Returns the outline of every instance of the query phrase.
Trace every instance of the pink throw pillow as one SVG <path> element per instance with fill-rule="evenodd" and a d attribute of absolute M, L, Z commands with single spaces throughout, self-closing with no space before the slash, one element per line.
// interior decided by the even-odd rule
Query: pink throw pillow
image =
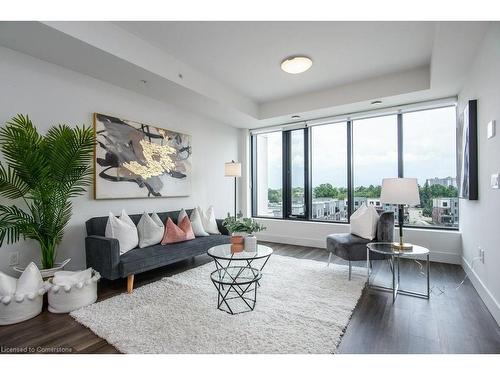
<path fill-rule="evenodd" d="M 194 231 L 193 231 L 191 222 L 188 216 L 185 216 L 182 220 L 180 224 L 179 223 L 179 227 L 186 235 L 186 240 L 190 240 L 195 239 Z"/>
<path fill-rule="evenodd" d="M 193 239 L 195 238 L 193 232 L 189 218 L 185 217 L 181 222 L 178 227 L 169 216 L 165 225 L 165 230 L 163 238 L 161 244 L 163 245 L 181 242 Z"/>

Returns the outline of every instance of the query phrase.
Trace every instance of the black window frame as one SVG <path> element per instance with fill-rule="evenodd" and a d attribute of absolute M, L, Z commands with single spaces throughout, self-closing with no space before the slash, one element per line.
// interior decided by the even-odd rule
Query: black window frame
<path fill-rule="evenodd" d="M 318 222 L 336 224 L 350 224 L 350 217 L 354 211 L 354 184 L 353 147 L 353 121 L 362 119 L 397 115 L 397 129 L 398 177 L 404 177 L 404 152 L 403 133 L 404 129 L 403 118 L 402 111 L 389 113 L 351 119 L 327 122 L 323 125 L 333 125 L 337 123 L 346 123 L 347 129 L 347 134 L 346 138 L 347 146 L 347 221 L 312 219 L 312 200 L 311 151 L 311 127 L 306 125 L 302 128 L 285 129 L 281 131 L 282 137 L 282 217 L 257 216 L 257 167 L 256 163 L 257 157 L 257 150 L 255 138 L 258 134 L 250 135 L 251 185 L 251 214 L 252 218 L 279 220 Z M 291 170 L 291 131 L 304 130 L 304 215 L 292 215 Z M 405 228 L 410 228 L 430 230 L 459 231 L 459 227 L 437 226 L 422 226 L 405 223 Z M 449 104 L 427 108 L 409 110 L 404 113 L 410 113 L 436 109 L 457 106 Z"/>

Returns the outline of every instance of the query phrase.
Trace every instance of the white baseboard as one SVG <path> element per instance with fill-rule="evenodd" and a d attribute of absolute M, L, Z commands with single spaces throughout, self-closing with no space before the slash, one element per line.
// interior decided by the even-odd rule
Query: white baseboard
<path fill-rule="evenodd" d="M 257 234 L 258 240 L 272 242 L 302 246 L 313 247 L 325 249 L 326 247 L 326 238 L 322 240 L 315 238 L 292 237 L 290 236 L 277 235 L 266 233 Z M 431 261 L 445 263 L 461 265 L 462 263 L 461 255 L 459 254 L 445 252 L 433 251 L 430 254 Z"/>
<path fill-rule="evenodd" d="M 490 291 L 482 281 L 479 276 L 471 267 L 470 263 L 462 256 L 462 266 L 464 270 L 467 274 L 471 282 L 481 298 L 496 321 L 500 326 L 500 305 L 493 295 Z"/>
<path fill-rule="evenodd" d="M 276 235 L 264 233 L 260 234 L 257 234 L 258 239 L 264 241 L 286 244 L 313 247 L 326 249 L 326 237 L 324 240 L 320 240 L 311 238 L 293 237 L 289 236 Z"/>
<path fill-rule="evenodd" d="M 435 251 L 431 251 L 430 256 L 431 261 L 452 264 L 461 265 L 461 256 L 460 254 L 444 252 Z"/>

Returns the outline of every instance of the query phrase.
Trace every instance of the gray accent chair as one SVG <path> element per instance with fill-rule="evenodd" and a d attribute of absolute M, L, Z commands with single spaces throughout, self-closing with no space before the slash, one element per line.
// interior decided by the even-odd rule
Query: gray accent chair
<path fill-rule="evenodd" d="M 329 252 L 328 265 L 330 264 L 332 254 L 333 254 L 349 262 L 349 280 L 351 280 L 351 272 L 352 270 L 351 261 L 359 261 L 367 259 L 367 244 L 371 242 L 392 242 L 394 238 L 394 212 L 387 211 L 382 213 L 379 218 L 377 225 L 376 238 L 372 240 L 368 240 L 349 233 L 332 234 L 328 236 L 326 240 L 327 244 L 326 250 Z M 387 257 L 381 254 L 375 253 L 370 254 L 370 260 L 380 260 L 387 259 Z"/>
<path fill-rule="evenodd" d="M 143 248 L 136 248 L 120 255 L 119 243 L 117 239 L 104 237 L 108 216 L 91 218 L 86 223 L 87 236 L 85 242 L 87 267 L 91 267 L 99 272 L 103 278 L 111 280 L 127 277 L 127 291 L 131 294 L 133 287 L 134 275 L 140 273 L 205 254 L 210 247 L 230 243 L 229 233 L 222 225 L 222 220 L 217 220 L 218 229 L 222 234 L 203 237 L 197 237 L 193 240 L 167 245 L 158 244 Z M 180 211 L 157 213 L 163 223 L 169 216 L 176 223 Z M 128 215 L 136 225 L 143 214 Z M 192 210 L 186 210 L 189 216 Z"/>

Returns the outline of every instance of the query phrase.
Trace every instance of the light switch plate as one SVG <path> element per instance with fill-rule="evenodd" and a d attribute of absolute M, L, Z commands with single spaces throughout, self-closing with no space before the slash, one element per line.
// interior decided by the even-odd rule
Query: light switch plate
<path fill-rule="evenodd" d="M 491 184 L 490 182 L 491 188 L 495 189 L 499 189 L 499 175 L 498 173 L 496 174 L 492 174 L 491 177 Z"/>
<path fill-rule="evenodd" d="M 487 126 L 487 138 L 489 139 L 494 137 L 496 132 L 496 125 L 495 120 L 493 120 L 489 122 Z"/>

